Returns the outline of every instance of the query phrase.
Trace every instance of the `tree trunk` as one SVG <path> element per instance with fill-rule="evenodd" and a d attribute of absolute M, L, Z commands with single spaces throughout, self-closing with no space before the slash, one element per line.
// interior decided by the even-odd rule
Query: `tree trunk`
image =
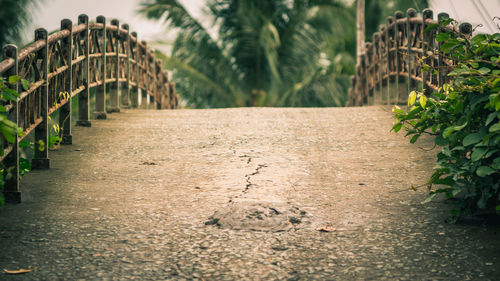
<path fill-rule="evenodd" d="M 356 55 L 357 59 L 356 61 L 358 65 L 360 62 L 361 54 L 364 53 L 365 37 L 365 0 L 357 0 L 357 16 L 356 20 L 357 40 L 357 50 Z"/>

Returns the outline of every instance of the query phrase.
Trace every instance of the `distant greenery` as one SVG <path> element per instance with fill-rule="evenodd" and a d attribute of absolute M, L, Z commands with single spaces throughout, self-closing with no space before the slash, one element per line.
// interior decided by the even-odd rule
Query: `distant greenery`
<path fill-rule="evenodd" d="M 365 31 L 366 40 L 371 41 L 373 33 L 377 32 L 379 29 L 379 25 L 386 23 L 386 18 L 389 16 L 393 16 L 395 12 L 399 10 L 406 13 L 407 9 L 411 8 L 415 8 L 418 12 L 422 12 L 424 8 L 428 8 L 428 0 L 365 0 L 365 15 L 366 33 Z"/>
<path fill-rule="evenodd" d="M 199 20 L 190 15 L 182 4 L 175 0 L 142 0 L 140 13 L 151 19 L 162 20 L 179 32 L 173 46 L 172 54 L 166 55 L 158 54 L 173 73 L 173 78 L 177 83 L 177 88 L 187 106 L 192 107 L 269 106 L 344 106 L 350 82 L 350 75 L 354 74 L 356 45 L 355 30 L 356 9 L 354 3 L 348 5 L 344 0 L 208 0 L 206 8 L 208 17 L 214 25 L 207 27 L 202 25 Z M 427 0 L 366 0 L 366 33 L 369 41 L 380 24 L 384 24 L 387 16 L 393 15 L 396 10 L 406 10 L 416 4 L 419 11 L 427 7 Z"/>
<path fill-rule="evenodd" d="M 168 68 L 174 70 L 174 78 L 177 82 L 178 91 L 189 106 L 196 107 L 267 106 L 340 106 L 345 103 L 347 90 L 349 86 L 349 77 L 354 71 L 355 62 L 351 50 L 355 50 L 355 19 L 352 7 L 345 7 L 342 1 L 332 0 L 210 0 L 207 5 L 208 15 L 214 24 L 216 31 L 211 33 L 176 0 L 147 0 L 142 3 L 140 13 L 151 19 L 163 20 L 170 26 L 181 30 L 176 38 L 171 55 L 162 57 Z"/>
<path fill-rule="evenodd" d="M 454 219 L 480 212 L 500 212 L 500 33 L 491 35 L 479 34 L 470 39 L 456 32 L 442 29 L 443 33 L 437 35 L 437 41 L 442 42 L 441 51 L 450 58 L 457 61 L 456 67 L 447 75 L 454 80 L 434 93 L 426 95 L 421 92 L 411 92 L 408 100 L 409 110 L 405 111 L 396 107 L 394 111 L 398 121 L 392 129 L 396 132 L 403 128 L 407 131 L 407 135 L 412 136 L 410 142 L 414 143 L 422 134 L 434 135 L 436 145 L 441 146 L 442 150 L 437 156 L 437 164 L 434 172 L 428 182 L 430 193 L 429 201 L 439 193 L 455 200 L 456 207 L 453 211 Z M 422 66 L 429 71 L 437 71 L 428 65 Z M 442 26 L 456 22 L 447 19 Z M 440 28 L 436 25 L 430 25 L 430 30 Z"/>
<path fill-rule="evenodd" d="M 23 29 L 31 20 L 31 15 L 30 10 L 36 7 L 37 0 L 0 0 L 0 48 L 7 44 L 12 43 L 19 45 L 21 45 L 21 33 Z"/>

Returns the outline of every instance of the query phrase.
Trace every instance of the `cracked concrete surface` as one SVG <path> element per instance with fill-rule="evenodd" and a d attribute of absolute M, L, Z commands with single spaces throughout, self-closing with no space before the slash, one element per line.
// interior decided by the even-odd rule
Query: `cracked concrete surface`
<path fill-rule="evenodd" d="M 50 153 L 53 168 L 48 171 L 34 171 L 22 180 L 24 204 L 7 206 L 0 211 L 0 269 L 37 268 L 34 272 L 18 276 L 0 274 L 0 280 L 355 280 L 499 280 L 500 249 L 499 228 L 482 222 L 452 225 L 442 222 L 448 217 L 449 205 L 439 201 L 424 205 L 419 204 L 426 196 L 426 190 L 412 191 L 409 185 L 424 183 L 433 169 L 435 151 L 427 152 L 418 148 L 432 148 L 432 140 L 424 139 L 412 146 L 402 135 L 389 132 L 393 122 L 389 108 L 379 107 L 358 108 L 256 108 L 161 111 L 126 110 L 122 113 L 109 115 L 109 120 L 93 121 L 93 128 L 74 128 L 73 144 Z M 317 228 L 332 228 L 334 232 L 319 232 Z"/>

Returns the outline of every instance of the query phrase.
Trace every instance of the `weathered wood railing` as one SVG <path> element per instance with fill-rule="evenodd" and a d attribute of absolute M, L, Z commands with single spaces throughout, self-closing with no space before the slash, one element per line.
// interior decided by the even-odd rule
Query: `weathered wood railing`
<path fill-rule="evenodd" d="M 35 137 L 35 154 L 32 163 L 32 169 L 48 169 L 50 163 L 47 146 L 49 142 L 49 116 L 58 111 L 63 144 L 72 144 L 71 124 L 72 106 L 72 97 L 78 96 L 78 116 L 76 124 L 80 126 L 91 126 L 90 89 L 96 87 L 94 119 L 105 119 L 108 112 L 117 112 L 122 107 L 138 107 L 140 95 L 142 108 L 172 109 L 177 107 L 178 101 L 174 85 L 168 79 L 168 73 L 162 69 L 160 60 L 155 60 L 154 52 L 147 48 L 146 41 L 139 42 L 136 32 L 129 33 L 129 26 L 125 24 L 120 27 L 118 20 L 113 20 L 107 26 L 105 17 L 99 15 L 95 23 L 89 23 L 88 15 L 79 15 L 77 25 L 73 25 L 70 19 L 61 20 L 61 30 L 49 35 L 45 29 L 36 29 L 34 42 L 19 52 L 15 45 L 4 46 L 5 61 L 0 62 L 0 76 L 5 77 L 17 75 L 31 83 L 29 89 L 22 92 L 20 86 L 12 86 L 16 91 L 20 91 L 20 98 L 13 102 L 6 104 L 8 119 L 16 123 L 24 132 L 23 136 L 16 138 L 14 144 L 3 142 L 5 152 L 1 159 L 6 167 L 12 167 L 12 177 L 6 181 L 4 188 L 5 199 L 9 202 L 20 202 L 21 196 L 19 185 L 19 142 L 33 130 Z"/>
<path fill-rule="evenodd" d="M 402 11 L 396 12 L 394 17 L 388 17 L 385 25 L 380 25 L 380 31 L 375 33 L 373 37 L 373 42 L 366 44 L 365 52 L 361 56 L 360 62 L 356 67 L 355 75 L 351 79 L 351 86 L 348 99 L 347 106 L 358 106 L 370 104 L 393 104 L 406 103 L 409 92 L 417 89 L 424 90 L 426 94 L 436 91 L 448 80 L 447 75 L 451 70 L 454 63 L 453 59 L 448 58 L 439 51 L 440 43 L 436 41 L 436 35 L 444 29 L 440 28 L 428 32 L 424 32 L 428 25 L 441 22 L 450 16 L 445 13 L 439 13 L 437 21 L 433 19 L 433 11 L 429 9 L 424 10 L 421 17 L 417 17 L 416 9 L 409 8 L 405 17 Z M 459 27 L 459 31 L 464 34 L 470 36 L 472 32 L 472 26 L 468 23 L 462 23 Z M 424 64 L 437 71 L 423 71 Z"/>

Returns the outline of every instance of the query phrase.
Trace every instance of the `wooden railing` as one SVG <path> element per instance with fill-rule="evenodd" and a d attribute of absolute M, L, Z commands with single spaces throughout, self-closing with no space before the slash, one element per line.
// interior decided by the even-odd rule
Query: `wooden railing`
<path fill-rule="evenodd" d="M 437 21 L 433 19 L 433 11 L 429 9 L 424 10 L 421 17 L 417 17 L 416 9 L 407 9 L 406 18 L 401 11 L 396 12 L 394 17 L 388 17 L 385 25 L 380 25 L 380 31 L 373 34 L 373 42 L 366 44 L 365 52 L 361 56 L 360 62 L 356 67 L 355 75 L 351 79 L 351 86 L 348 97 L 347 106 L 359 106 L 373 104 L 398 104 L 407 102 L 408 93 L 413 90 L 422 90 L 427 94 L 438 90 L 449 79 L 447 75 L 451 70 L 454 64 L 453 59 L 446 57 L 439 51 L 440 43 L 436 41 L 436 35 L 443 31 L 443 28 L 454 28 L 450 26 L 434 29 L 429 32 L 424 32 L 430 24 L 437 24 L 450 17 L 445 13 L 439 13 Z M 459 31 L 467 36 L 472 34 L 472 26 L 468 23 L 462 23 L 459 27 Z M 433 71 L 424 71 L 424 65 L 429 66 Z"/>
<path fill-rule="evenodd" d="M 5 104 L 7 118 L 16 123 L 25 133 L 16 139 L 13 145 L 3 141 L 5 152 L 1 159 L 5 167 L 11 167 L 13 177 L 7 180 L 4 187 L 5 200 L 9 202 L 20 202 L 21 198 L 19 187 L 19 142 L 30 133 L 34 131 L 35 142 L 34 157 L 32 164 L 32 169 L 48 169 L 50 163 L 47 146 L 49 142 L 49 117 L 58 110 L 63 145 L 72 143 L 72 99 L 67 97 L 78 97 L 78 117 L 75 123 L 80 126 L 91 126 L 91 114 L 90 89 L 95 88 L 95 109 L 93 113 L 95 119 L 105 119 L 107 113 L 120 111 L 120 107 L 138 107 L 141 95 L 141 108 L 174 109 L 178 104 L 178 97 L 175 93 L 175 86 L 168 79 L 168 73 L 162 69 L 161 62 L 155 59 L 154 52 L 147 48 L 146 41 L 139 42 L 136 32 L 130 33 L 128 24 L 120 26 L 118 20 L 113 20 L 107 26 L 105 17 L 98 16 L 95 23 L 89 23 L 88 15 L 79 15 L 77 25 L 73 25 L 70 19 L 61 20 L 61 30 L 49 35 L 45 29 L 36 29 L 34 42 L 19 52 L 15 45 L 4 46 L 5 61 L 0 62 L 0 76 L 7 77 L 17 75 L 31 83 L 29 89 L 21 91 L 21 87 L 13 86 L 14 90 L 20 91 L 20 97 L 16 101 Z"/>

